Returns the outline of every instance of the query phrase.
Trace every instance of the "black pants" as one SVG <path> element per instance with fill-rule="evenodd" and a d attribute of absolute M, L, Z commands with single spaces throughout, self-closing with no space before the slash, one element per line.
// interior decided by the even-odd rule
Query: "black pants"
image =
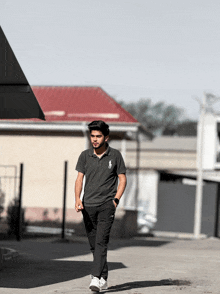
<path fill-rule="evenodd" d="M 93 263 L 92 270 L 91 274 L 97 277 L 107 279 L 108 277 L 107 253 L 107 249 L 111 228 L 114 220 L 115 214 L 115 206 L 112 199 L 111 200 L 99 206 L 93 207 L 84 206 L 84 208 L 82 212 L 86 231 L 90 246 L 90 249 L 93 254 Z"/>

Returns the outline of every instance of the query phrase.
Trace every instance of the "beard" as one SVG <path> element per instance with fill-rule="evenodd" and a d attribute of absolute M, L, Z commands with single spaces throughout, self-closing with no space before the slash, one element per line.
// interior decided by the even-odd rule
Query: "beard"
<path fill-rule="evenodd" d="M 102 142 L 96 146 L 93 145 L 94 150 L 95 149 L 98 149 L 102 147 L 102 145 L 103 147 L 105 143 L 104 139 L 103 142 Z"/>

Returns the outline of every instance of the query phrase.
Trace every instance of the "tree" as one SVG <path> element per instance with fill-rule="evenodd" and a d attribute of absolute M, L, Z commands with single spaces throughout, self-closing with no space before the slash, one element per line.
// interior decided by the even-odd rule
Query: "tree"
<path fill-rule="evenodd" d="M 164 102 L 158 102 L 154 104 L 152 103 L 151 99 L 140 99 L 136 102 L 127 103 L 123 101 L 118 102 L 120 105 L 131 114 L 144 126 L 155 135 L 172 135 L 176 134 L 176 131 L 179 125 L 184 121 L 184 110 L 174 105 L 168 105 Z"/>
<path fill-rule="evenodd" d="M 5 193 L 0 189 L 0 221 L 2 219 L 1 215 L 4 210 L 5 197 Z"/>
<path fill-rule="evenodd" d="M 186 120 L 184 121 L 179 123 L 176 130 L 176 135 L 181 136 L 197 136 L 197 121 L 190 120 Z"/>

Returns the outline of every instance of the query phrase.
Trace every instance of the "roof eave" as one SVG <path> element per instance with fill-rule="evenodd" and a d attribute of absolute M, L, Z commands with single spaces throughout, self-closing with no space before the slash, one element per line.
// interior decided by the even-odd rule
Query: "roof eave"
<path fill-rule="evenodd" d="M 12 122 L 0 121 L 0 130 L 3 131 L 63 131 L 68 132 L 79 131 L 84 132 L 88 130 L 88 128 L 86 122 L 74 123 L 52 122 L 54 123 L 46 122 L 26 122 L 14 121 Z M 120 123 L 116 125 L 112 124 L 113 125 L 109 124 L 110 126 L 110 130 L 113 132 L 137 132 L 139 128 L 139 124 L 138 123 L 128 124 L 120 124 Z"/>

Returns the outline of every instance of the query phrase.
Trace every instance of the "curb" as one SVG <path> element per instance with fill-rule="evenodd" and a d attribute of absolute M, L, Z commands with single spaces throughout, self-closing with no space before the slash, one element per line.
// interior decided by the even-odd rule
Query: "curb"
<path fill-rule="evenodd" d="M 13 249 L 7 248 L 0 248 L 0 270 L 3 269 L 4 263 L 7 261 L 14 259 L 19 255 L 17 251 Z"/>
<path fill-rule="evenodd" d="M 169 238 L 186 239 L 195 239 L 194 234 L 192 233 L 175 232 L 162 231 L 154 231 L 152 232 L 155 237 L 162 237 Z M 200 234 L 198 238 L 199 239 L 206 239 L 207 237 L 208 236 L 204 234 Z"/>

